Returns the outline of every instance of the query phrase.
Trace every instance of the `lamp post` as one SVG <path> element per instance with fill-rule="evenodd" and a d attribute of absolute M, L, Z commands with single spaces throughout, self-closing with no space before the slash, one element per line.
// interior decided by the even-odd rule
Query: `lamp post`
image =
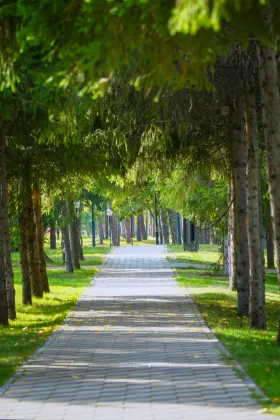
<path fill-rule="evenodd" d="M 112 244 L 112 236 L 111 221 L 111 217 L 113 214 L 112 210 L 108 208 L 106 212 L 108 217 L 108 225 L 110 232 L 109 231 L 110 241 L 110 247 Z"/>
<path fill-rule="evenodd" d="M 157 193 L 155 193 L 154 201 L 155 203 L 155 217 L 156 233 L 155 231 L 156 235 L 156 245 L 159 245 L 159 237 L 158 220 L 158 214 L 157 197 Z"/>

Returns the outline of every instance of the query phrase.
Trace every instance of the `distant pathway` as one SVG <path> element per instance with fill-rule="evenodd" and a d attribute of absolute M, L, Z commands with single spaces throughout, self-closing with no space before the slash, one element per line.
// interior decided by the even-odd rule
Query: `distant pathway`
<path fill-rule="evenodd" d="M 251 397 L 248 387 L 255 388 L 252 382 L 238 377 L 222 354 L 222 347 L 206 326 L 191 299 L 186 297 L 173 278 L 173 272 L 165 257 L 165 248 L 161 246 L 139 246 L 115 249 L 105 262 L 103 271 L 85 292 L 66 322 L 24 367 L 24 373 L 10 386 L 3 387 L 4 394 L 0 398 L 0 419 L 22 419 L 138 420 L 175 420 L 224 419 L 253 420 L 264 419 L 263 415 L 258 413 L 259 407 Z"/>

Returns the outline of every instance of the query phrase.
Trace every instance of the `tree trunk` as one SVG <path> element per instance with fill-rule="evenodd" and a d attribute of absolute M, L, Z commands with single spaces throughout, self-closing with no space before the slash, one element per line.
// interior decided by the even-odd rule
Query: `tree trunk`
<path fill-rule="evenodd" d="M 171 235 L 172 241 L 172 245 L 177 244 L 178 240 L 177 235 L 177 218 L 176 211 L 172 210 L 173 209 L 168 209 L 169 222 Z"/>
<path fill-rule="evenodd" d="M 228 237 L 227 235 L 224 239 L 223 244 L 223 262 L 224 274 L 225 276 L 229 276 L 229 242 Z"/>
<path fill-rule="evenodd" d="M 50 224 L 50 249 L 57 249 L 56 244 L 56 223 L 55 218 L 52 218 Z"/>
<path fill-rule="evenodd" d="M 109 219 L 105 210 L 105 217 L 104 215 L 105 221 L 105 239 L 109 239 L 109 222 L 108 218 Z"/>
<path fill-rule="evenodd" d="M 46 264 L 44 252 L 44 229 L 42 217 L 41 202 L 41 192 L 38 183 L 34 183 L 33 193 L 34 219 L 35 220 L 37 239 L 38 249 L 40 265 L 40 276 L 43 287 L 43 291 L 48 293 L 50 290 L 48 281 L 48 277 L 46 269 Z"/>
<path fill-rule="evenodd" d="M 62 221 L 62 225 L 61 229 L 63 242 L 64 244 L 63 249 L 65 257 L 65 261 L 66 271 L 68 274 L 73 273 L 73 267 L 71 253 L 70 241 L 69 237 L 70 237 L 69 233 L 68 220 L 68 213 L 67 204 L 65 200 L 63 200 L 61 206 L 61 211 L 63 220 Z"/>
<path fill-rule="evenodd" d="M 145 219 L 146 233 L 146 237 L 145 239 L 147 240 L 149 236 L 149 221 L 148 212 L 146 209 L 145 214 Z"/>
<path fill-rule="evenodd" d="M 31 280 L 28 261 L 28 253 L 27 240 L 26 223 L 27 225 L 26 217 L 26 213 L 24 207 L 19 213 L 19 222 L 20 244 L 20 261 L 21 267 L 22 289 L 22 301 L 23 305 L 32 305 L 32 291 Z"/>
<path fill-rule="evenodd" d="M 78 235 L 76 219 L 74 211 L 74 205 L 73 201 L 70 200 L 68 203 L 69 224 L 70 242 L 71 251 L 73 267 L 77 269 L 80 269 L 79 254 L 79 246 Z"/>
<path fill-rule="evenodd" d="M 8 325 L 8 308 L 7 291 L 6 287 L 5 266 L 4 255 L 3 230 L 4 232 L 3 226 L 4 210 L 3 199 L 3 195 L 1 191 L 0 196 L 0 325 Z M 1 166 L 0 169 L 1 172 Z"/>
<path fill-rule="evenodd" d="M 164 244 L 169 244 L 169 229 L 167 215 L 165 210 L 161 209 L 161 220 L 162 232 Z"/>
<path fill-rule="evenodd" d="M 142 214 L 138 217 L 140 217 L 140 222 L 141 238 L 143 240 L 147 240 L 147 231 L 145 225 L 144 214 Z"/>
<path fill-rule="evenodd" d="M 110 217 L 111 221 L 111 226 L 112 244 L 114 246 L 119 246 L 119 242 L 118 227 L 118 222 L 117 218 L 113 215 Z"/>
<path fill-rule="evenodd" d="M 27 217 L 26 224 L 27 234 L 28 256 L 29 268 L 31 276 L 32 288 L 32 294 L 37 297 L 42 298 L 43 296 L 43 284 L 41 280 L 40 269 L 40 263 L 38 245 L 38 240 L 36 232 L 35 218 L 31 187 L 28 184 L 27 189 L 27 196 L 28 200 L 27 207 Z"/>
<path fill-rule="evenodd" d="M 155 224 L 154 219 L 151 212 L 150 213 L 150 234 L 154 239 L 155 235 Z"/>
<path fill-rule="evenodd" d="M 272 223 L 274 235 L 276 253 L 278 280 L 280 283 L 280 187 L 279 189 L 280 181 L 280 104 L 279 83 L 278 78 L 276 52 L 270 48 L 262 48 L 259 57 L 259 65 L 260 81 L 262 97 L 262 103 L 264 126 L 266 149 L 268 172 L 268 178 L 270 195 Z"/>
<path fill-rule="evenodd" d="M 83 202 L 81 202 L 80 205 L 79 212 L 78 210 L 78 215 L 75 217 L 77 229 L 77 234 L 78 250 L 79 261 L 84 261 L 85 259 L 83 251 L 83 247 L 82 230 L 82 214 L 84 207 Z"/>
<path fill-rule="evenodd" d="M 5 273 L 7 294 L 8 306 L 8 311 L 9 319 L 13 320 L 16 319 L 15 295 L 14 280 L 14 274 L 12 265 L 10 236 L 9 232 L 8 205 L 9 198 L 8 193 L 8 186 L 6 170 L 5 142 L 5 138 L 3 126 L 0 120 L 0 187 L 2 190 L 2 201 L 1 206 L 3 213 L 2 223 L 3 233 L 4 254 L 5 268 Z"/>
<path fill-rule="evenodd" d="M 238 286 L 237 283 L 237 251 L 236 246 L 235 223 L 235 206 L 236 208 L 235 199 L 233 182 L 232 177 L 229 181 L 228 190 L 228 205 L 230 205 L 228 215 L 228 249 L 229 271 L 229 287 L 231 291 L 236 291 Z"/>
<path fill-rule="evenodd" d="M 125 221 L 126 237 L 126 243 L 131 243 L 131 219 L 129 218 L 128 217 Z"/>
<path fill-rule="evenodd" d="M 142 238 L 141 233 L 141 215 L 138 215 L 137 218 L 137 230 L 136 235 L 137 235 L 136 237 L 137 241 L 141 241 Z"/>
<path fill-rule="evenodd" d="M 266 230 L 266 235 L 267 255 L 267 267 L 271 269 L 273 269 L 275 268 L 274 259 L 274 247 L 273 234 L 273 230 L 272 225 L 271 218 L 269 218 L 267 232 Z"/>
<path fill-rule="evenodd" d="M 264 282 L 265 280 L 263 258 L 264 253 L 262 235 L 261 236 L 262 223 L 260 211 L 261 196 L 260 185 L 260 169 L 259 160 L 256 105 L 255 92 L 255 85 L 247 87 L 246 104 L 247 128 L 247 198 L 248 220 L 248 234 L 249 256 L 249 265 L 250 269 L 249 276 L 249 284 L 250 288 L 249 299 L 249 319 L 251 328 L 266 329 Z"/>
<path fill-rule="evenodd" d="M 249 302 L 249 264 L 248 241 L 247 231 L 246 227 L 247 223 L 246 219 L 247 213 L 246 175 L 246 148 L 244 99 L 243 93 L 241 89 L 236 91 L 236 97 L 233 124 L 232 151 L 233 181 L 235 197 L 235 224 L 237 271 L 238 299 L 238 310 L 239 316 L 248 316 Z"/>
<path fill-rule="evenodd" d="M 101 219 L 99 219 L 98 222 L 98 228 L 99 238 L 99 242 L 102 246 L 103 244 L 104 235 L 103 228 L 103 224 Z"/>

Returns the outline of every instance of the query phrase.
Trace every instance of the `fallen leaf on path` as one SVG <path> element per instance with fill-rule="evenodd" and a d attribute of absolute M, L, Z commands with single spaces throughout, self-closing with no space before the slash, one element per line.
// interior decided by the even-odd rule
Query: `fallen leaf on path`
<path fill-rule="evenodd" d="M 94 330 L 95 333 L 100 333 L 102 331 L 98 330 Z"/>

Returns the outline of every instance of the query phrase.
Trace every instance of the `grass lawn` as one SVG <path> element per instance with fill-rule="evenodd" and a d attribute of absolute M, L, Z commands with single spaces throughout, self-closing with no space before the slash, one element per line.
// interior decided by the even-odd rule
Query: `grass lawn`
<path fill-rule="evenodd" d="M 220 257 L 219 251 L 220 247 L 219 245 L 213 245 L 201 244 L 198 252 L 193 252 L 183 251 L 183 245 L 168 245 L 168 249 L 169 255 L 168 257 L 171 261 L 175 259 L 179 262 L 191 264 L 200 264 L 209 265 L 217 263 Z"/>
<path fill-rule="evenodd" d="M 280 415 L 280 348 L 276 343 L 280 305 L 278 282 L 276 274 L 266 274 L 267 326 L 267 330 L 263 331 L 253 330 L 249 328 L 247 319 L 240 319 L 237 315 L 237 298 L 236 293 L 228 291 L 228 278 L 206 274 L 205 270 L 185 269 L 177 270 L 177 281 L 183 287 L 188 288 L 208 325 L 237 361 L 239 362 L 267 396 L 269 400 L 265 406 L 269 412 Z M 204 255 L 207 253 L 203 251 Z"/>
<path fill-rule="evenodd" d="M 18 368 L 37 348 L 41 347 L 54 330 L 58 328 L 71 310 L 84 289 L 90 282 L 96 272 L 96 268 L 76 270 L 74 274 L 67 275 L 64 270 L 49 270 L 48 273 L 51 293 L 45 295 L 43 299 L 39 299 L 33 298 L 33 306 L 23 306 L 21 303 L 22 292 L 21 291 L 21 280 L 20 269 L 17 264 L 18 255 L 13 255 L 15 258 L 15 281 L 16 295 L 17 317 L 16 321 L 10 321 L 10 325 L 7 327 L 0 326 L 0 386 L 13 375 Z M 109 246 L 105 247 L 89 248 L 87 256 L 91 262 L 98 255 L 101 264 L 104 255 L 110 250 Z"/>

